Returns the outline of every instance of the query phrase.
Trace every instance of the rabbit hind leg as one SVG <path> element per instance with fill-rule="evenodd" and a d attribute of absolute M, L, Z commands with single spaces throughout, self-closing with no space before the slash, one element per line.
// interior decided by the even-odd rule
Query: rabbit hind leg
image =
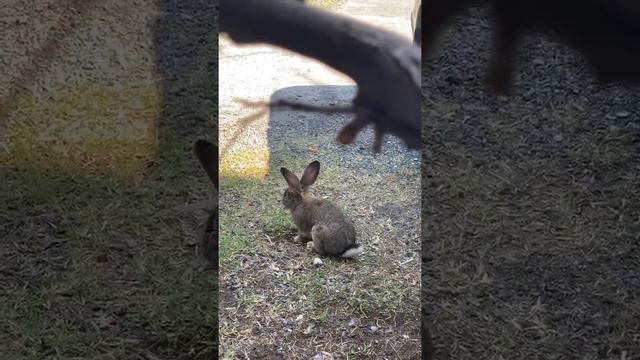
<path fill-rule="evenodd" d="M 317 224 L 312 227 L 311 232 L 311 237 L 313 241 L 313 249 L 317 254 L 322 255 L 326 254 L 325 248 L 325 244 L 329 236 L 330 236 L 328 227 L 324 225 Z"/>

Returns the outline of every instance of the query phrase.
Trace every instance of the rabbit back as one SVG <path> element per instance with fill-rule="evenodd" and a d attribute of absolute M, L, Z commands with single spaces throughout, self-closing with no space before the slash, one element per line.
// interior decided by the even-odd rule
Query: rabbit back
<path fill-rule="evenodd" d="M 353 223 L 339 207 L 329 201 L 318 199 L 312 199 L 306 198 L 292 211 L 294 222 L 301 233 L 320 238 L 320 252 L 335 255 L 339 255 L 356 242 L 356 232 Z"/>

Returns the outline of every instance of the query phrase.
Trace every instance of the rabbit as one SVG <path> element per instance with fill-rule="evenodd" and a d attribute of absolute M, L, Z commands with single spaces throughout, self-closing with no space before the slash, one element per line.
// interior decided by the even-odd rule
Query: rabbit
<path fill-rule="evenodd" d="M 214 185 L 216 193 L 216 198 L 208 203 L 204 209 L 209 215 L 201 230 L 199 252 L 217 272 L 218 268 L 218 206 L 217 202 L 218 180 L 218 147 L 205 140 L 197 140 L 194 146 L 194 151 L 201 165 Z"/>
<path fill-rule="evenodd" d="M 320 166 L 319 161 L 313 161 L 306 167 L 300 181 L 291 171 L 282 166 L 280 170 L 289 187 L 284 191 L 282 202 L 285 208 L 290 210 L 295 224 L 298 230 L 298 234 L 293 241 L 304 243 L 312 241 L 313 249 L 318 255 L 328 255 L 351 258 L 362 253 L 364 248 L 356 242 L 356 232 L 353 224 L 340 208 L 328 201 L 314 198 L 308 191 L 310 186 L 314 184 L 319 174 Z"/>

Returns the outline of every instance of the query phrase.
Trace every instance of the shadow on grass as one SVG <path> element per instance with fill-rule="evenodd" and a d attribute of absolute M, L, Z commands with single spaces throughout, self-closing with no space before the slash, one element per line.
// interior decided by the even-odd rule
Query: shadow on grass
<path fill-rule="evenodd" d="M 217 7 L 215 2 L 199 1 L 187 2 L 160 0 L 161 12 L 154 30 L 154 45 L 162 95 L 162 112 L 159 120 L 160 146 L 158 157 L 136 183 L 123 182 L 109 175 L 100 177 L 77 172 L 49 172 L 26 168 L 1 173 L 0 211 L 0 354 L 27 359 L 51 357 L 97 358 L 101 356 L 124 358 L 136 357 L 182 359 L 211 359 L 217 355 L 217 303 L 216 282 L 195 263 L 200 260 L 181 240 L 193 235 L 191 224 L 185 224 L 172 208 L 177 204 L 210 194 L 210 184 L 193 155 L 192 146 L 197 138 L 216 138 L 217 86 Z"/>
<path fill-rule="evenodd" d="M 217 102 L 218 2 L 201 0 L 186 2 L 170 0 L 160 0 L 158 4 L 161 13 L 156 22 L 154 32 L 154 45 L 157 69 L 162 81 L 162 112 L 158 123 L 160 146 L 158 165 L 151 177 L 167 185 L 169 191 L 164 192 L 168 197 L 188 202 L 193 200 L 194 195 L 190 185 L 198 184 L 195 197 L 209 197 L 212 186 L 197 161 L 193 152 L 193 145 L 197 139 L 207 139 L 217 145 Z M 181 333 L 177 329 L 165 328 L 160 334 L 161 340 L 148 345 L 157 348 L 158 353 L 171 358 L 190 359 L 209 359 L 218 357 L 217 281 L 202 283 L 207 288 L 198 293 L 184 293 L 186 297 L 197 297 L 189 301 L 182 301 L 178 307 L 194 314 L 201 313 L 200 317 Z M 175 318 L 171 322 L 184 323 L 186 319 Z M 195 257 L 194 262 L 203 260 Z M 206 276 L 214 276 L 218 275 L 211 273 Z"/>
<path fill-rule="evenodd" d="M 489 45 L 490 31 L 477 21 L 486 15 L 474 13 L 453 29 L 430 73 L 423 75 L 424 108 L 423 141 L 430 157 L 425 159 L 423 170 L 424 237 L 423 296 L 433 328 L 438 357 L 462 359 L 493 358 L 614 358 L 638 353 L 638 300 L 638 261 L 639 254 L 637 217 L 640 200 L 638 171 L 640 98 L 637 89 L 599 85 L 576 54 L 542 37 L 531 37 L 520 49 L 517 85 L 506 103 L 485 92 L 482 76 L 467 78 L 459 85 L 448 83 L 452 74 L 483 74 L 487 64 L 482 56 Z"/>

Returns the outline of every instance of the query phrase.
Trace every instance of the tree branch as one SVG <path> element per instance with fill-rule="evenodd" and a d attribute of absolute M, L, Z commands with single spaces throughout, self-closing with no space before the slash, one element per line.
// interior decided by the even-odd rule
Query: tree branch
<path fill-rule="evenodd" d="M 403 37 L 361 22 L 330 12 L 315 8 L 290 0 L 220 0 L 220 31 L 225 32 L 237 43 L 270 43 L 318 60 L 350 76 L 358 85 L 358 92 L 353 101 L 355 119 L 341 130 L 337 139 L 344 144 L 353 142 L 360 130 L 371 123 L 375 128 L 377 144 L 384 133 L 390 133 L 402 139 L 409 148 L 416 149 L 420 147 L 421 124 L 420 92 L 421 72 L 420 49 Z"/>

